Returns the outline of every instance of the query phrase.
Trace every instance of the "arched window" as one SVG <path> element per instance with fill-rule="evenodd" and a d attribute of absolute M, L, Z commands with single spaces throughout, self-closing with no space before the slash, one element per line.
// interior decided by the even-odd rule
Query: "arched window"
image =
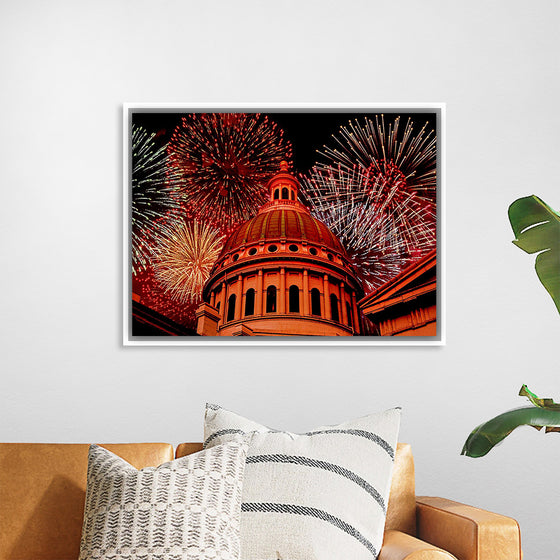
<path fill-rule="evenodd" d="M 330 296 L 331 310 L 331 317 L 333 321 L 335 321 L 339 322 L 339 314 L 338 303 L 338 299 L 335 294 L 331 294 Z"/>
<path fill-rule="evenodd" d="M 353 326 L 352 319 L 352 309 L 350 303 L 347 302 L 346 305 L 347 312 L 347 316 L 348 326 L 352 327 Z"/>
<path fill-rule="evenodd" d="M 228 299 L 227 321 L 231 321 L 235 319 L 236 296 L 235 294 L 231 294 Z"/>
<path fill-rule="evenodd" d="M 282 199 L 287 199 L 289 198 L 287 186 L 282 189 Z"/>
<path fill-rule="evenodd" d="M 291 200 L 295 200 L 295 194 L 292 190 L 291 193 L 291 197 L 290 195 Z"/>
<path fill-rule="evenodd" d="M 311 311 L 312 315 L 321 316 L 321 303 L 320 292 L 316 287 L 311 290 Z"/>
<path fill-rule="evenodd" d="M 274 194 L 274 199 L 279 199 L 279 189 L 275 189 Z"/>
<path fill-rule="evenodd" d="M 216 308 L 219 313 L 220 307 L 221 301 L 220 303 L 219 301 L 216 305 Z"/>
<path fill-rule="evenodd" d="M 266 312 L 271 313 L 276 312 L 276 293 L 277 291 L 275 286 L 272 285 L 267 288 L 266 303 Z"/>
<path fill-rule="evenodd" d="M 299 313 L 300 309 L 300 305 L 299 288 L 296 284 L 289 287 L 289 312 Z"/>
<path fill-rule="evenodd" d="M 255 290 L 253 289 L 249 289 L 246 294 L 245 309 L 245 316 L 247 316 L 254 315 L 255 301 Z"/>

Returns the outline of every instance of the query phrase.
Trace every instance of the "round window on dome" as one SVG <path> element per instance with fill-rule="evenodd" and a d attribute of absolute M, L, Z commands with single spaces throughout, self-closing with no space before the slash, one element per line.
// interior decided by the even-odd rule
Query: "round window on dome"
<path fill-rule="evenodd" d="M 327 257 L 329 261 L 334 261 L 334 256 L 330 253 L 329 254 L 328 252 Z"/>
<path fill-rule="evenodd" d="M 272 253 L 277 251 L 278 249 L 279 248 L 275 245 L 270 245 L 267 250 Z"/>
<path fill-rule="evenodd" d="M 254 247 L 252 248 L 248 251 L 248 255 L 252 256 L 256 254 L 257 253 L 257 249 Z"/>
<path fill-rule="evenodd" d="M 309 253 L 314 256 L 316 256 L 318 253 L 317 249 L 313 247 L 309 248 Z"/>
<path fill-rule="evenodd" d="M 298 252 L 298 246 L 294 244 L 290 244 L 288 248 L 289 248 L 289 251 L 294 252 Z"/>
<path fill-rule="evenodd" d="M 240 255 L 239 254 L 235 254 L 232 259 L 234 262 L 238 260 Z"/>

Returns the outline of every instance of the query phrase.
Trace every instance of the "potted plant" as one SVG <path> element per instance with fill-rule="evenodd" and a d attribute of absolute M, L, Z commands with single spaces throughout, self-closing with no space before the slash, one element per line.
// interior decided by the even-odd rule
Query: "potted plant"
<path fill-rule="evenodd" d="M 560 314 L 560 215 L 539 198 L 533 195 L 515 200 L 509 207 L 508 215 L 515 237 L 513 243 L 529 254 L 537 253 L 535 268 L 540 281 L 549 293 Z M 523 384 L 519 394 L 528 398 L 531 405 L 506 412 L 497 416 L 475 428 L 468 437 L 462 449 L 462 454 L 472 457 L 482 457 L 506 437 L 516 428 L 522 425 L 528 425 L 540 430 L 545 427 L 546 432 L 560 431 L 560 405 L 548 398 L 540 399 Z"/>

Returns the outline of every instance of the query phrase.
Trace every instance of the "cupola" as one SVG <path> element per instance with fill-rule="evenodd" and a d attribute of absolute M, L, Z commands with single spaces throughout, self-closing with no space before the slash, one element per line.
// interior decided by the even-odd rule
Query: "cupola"
<path fill-rule="evenodd" d="M 279 204 L 286 201 L 298 201 L 298 189 L 299 185 L 297 180 L 288 170 L 288 164 L 285 160 L 280 163 L 280 171 L 269 181 L 268 186 L 270 197 L 270 201 Z"/>

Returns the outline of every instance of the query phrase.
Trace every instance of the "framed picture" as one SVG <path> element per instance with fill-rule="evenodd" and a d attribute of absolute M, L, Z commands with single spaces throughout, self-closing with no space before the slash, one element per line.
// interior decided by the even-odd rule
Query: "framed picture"
<path fill-rule="evenodd" d="M 384 103 L 375 105 L 244 105 L 226 106 L 134 104 L 124 105 L 123 338 L 124 345 L 444 345 L 443 208 L 444 200 L 444 104 L 401 105 Z"/>

